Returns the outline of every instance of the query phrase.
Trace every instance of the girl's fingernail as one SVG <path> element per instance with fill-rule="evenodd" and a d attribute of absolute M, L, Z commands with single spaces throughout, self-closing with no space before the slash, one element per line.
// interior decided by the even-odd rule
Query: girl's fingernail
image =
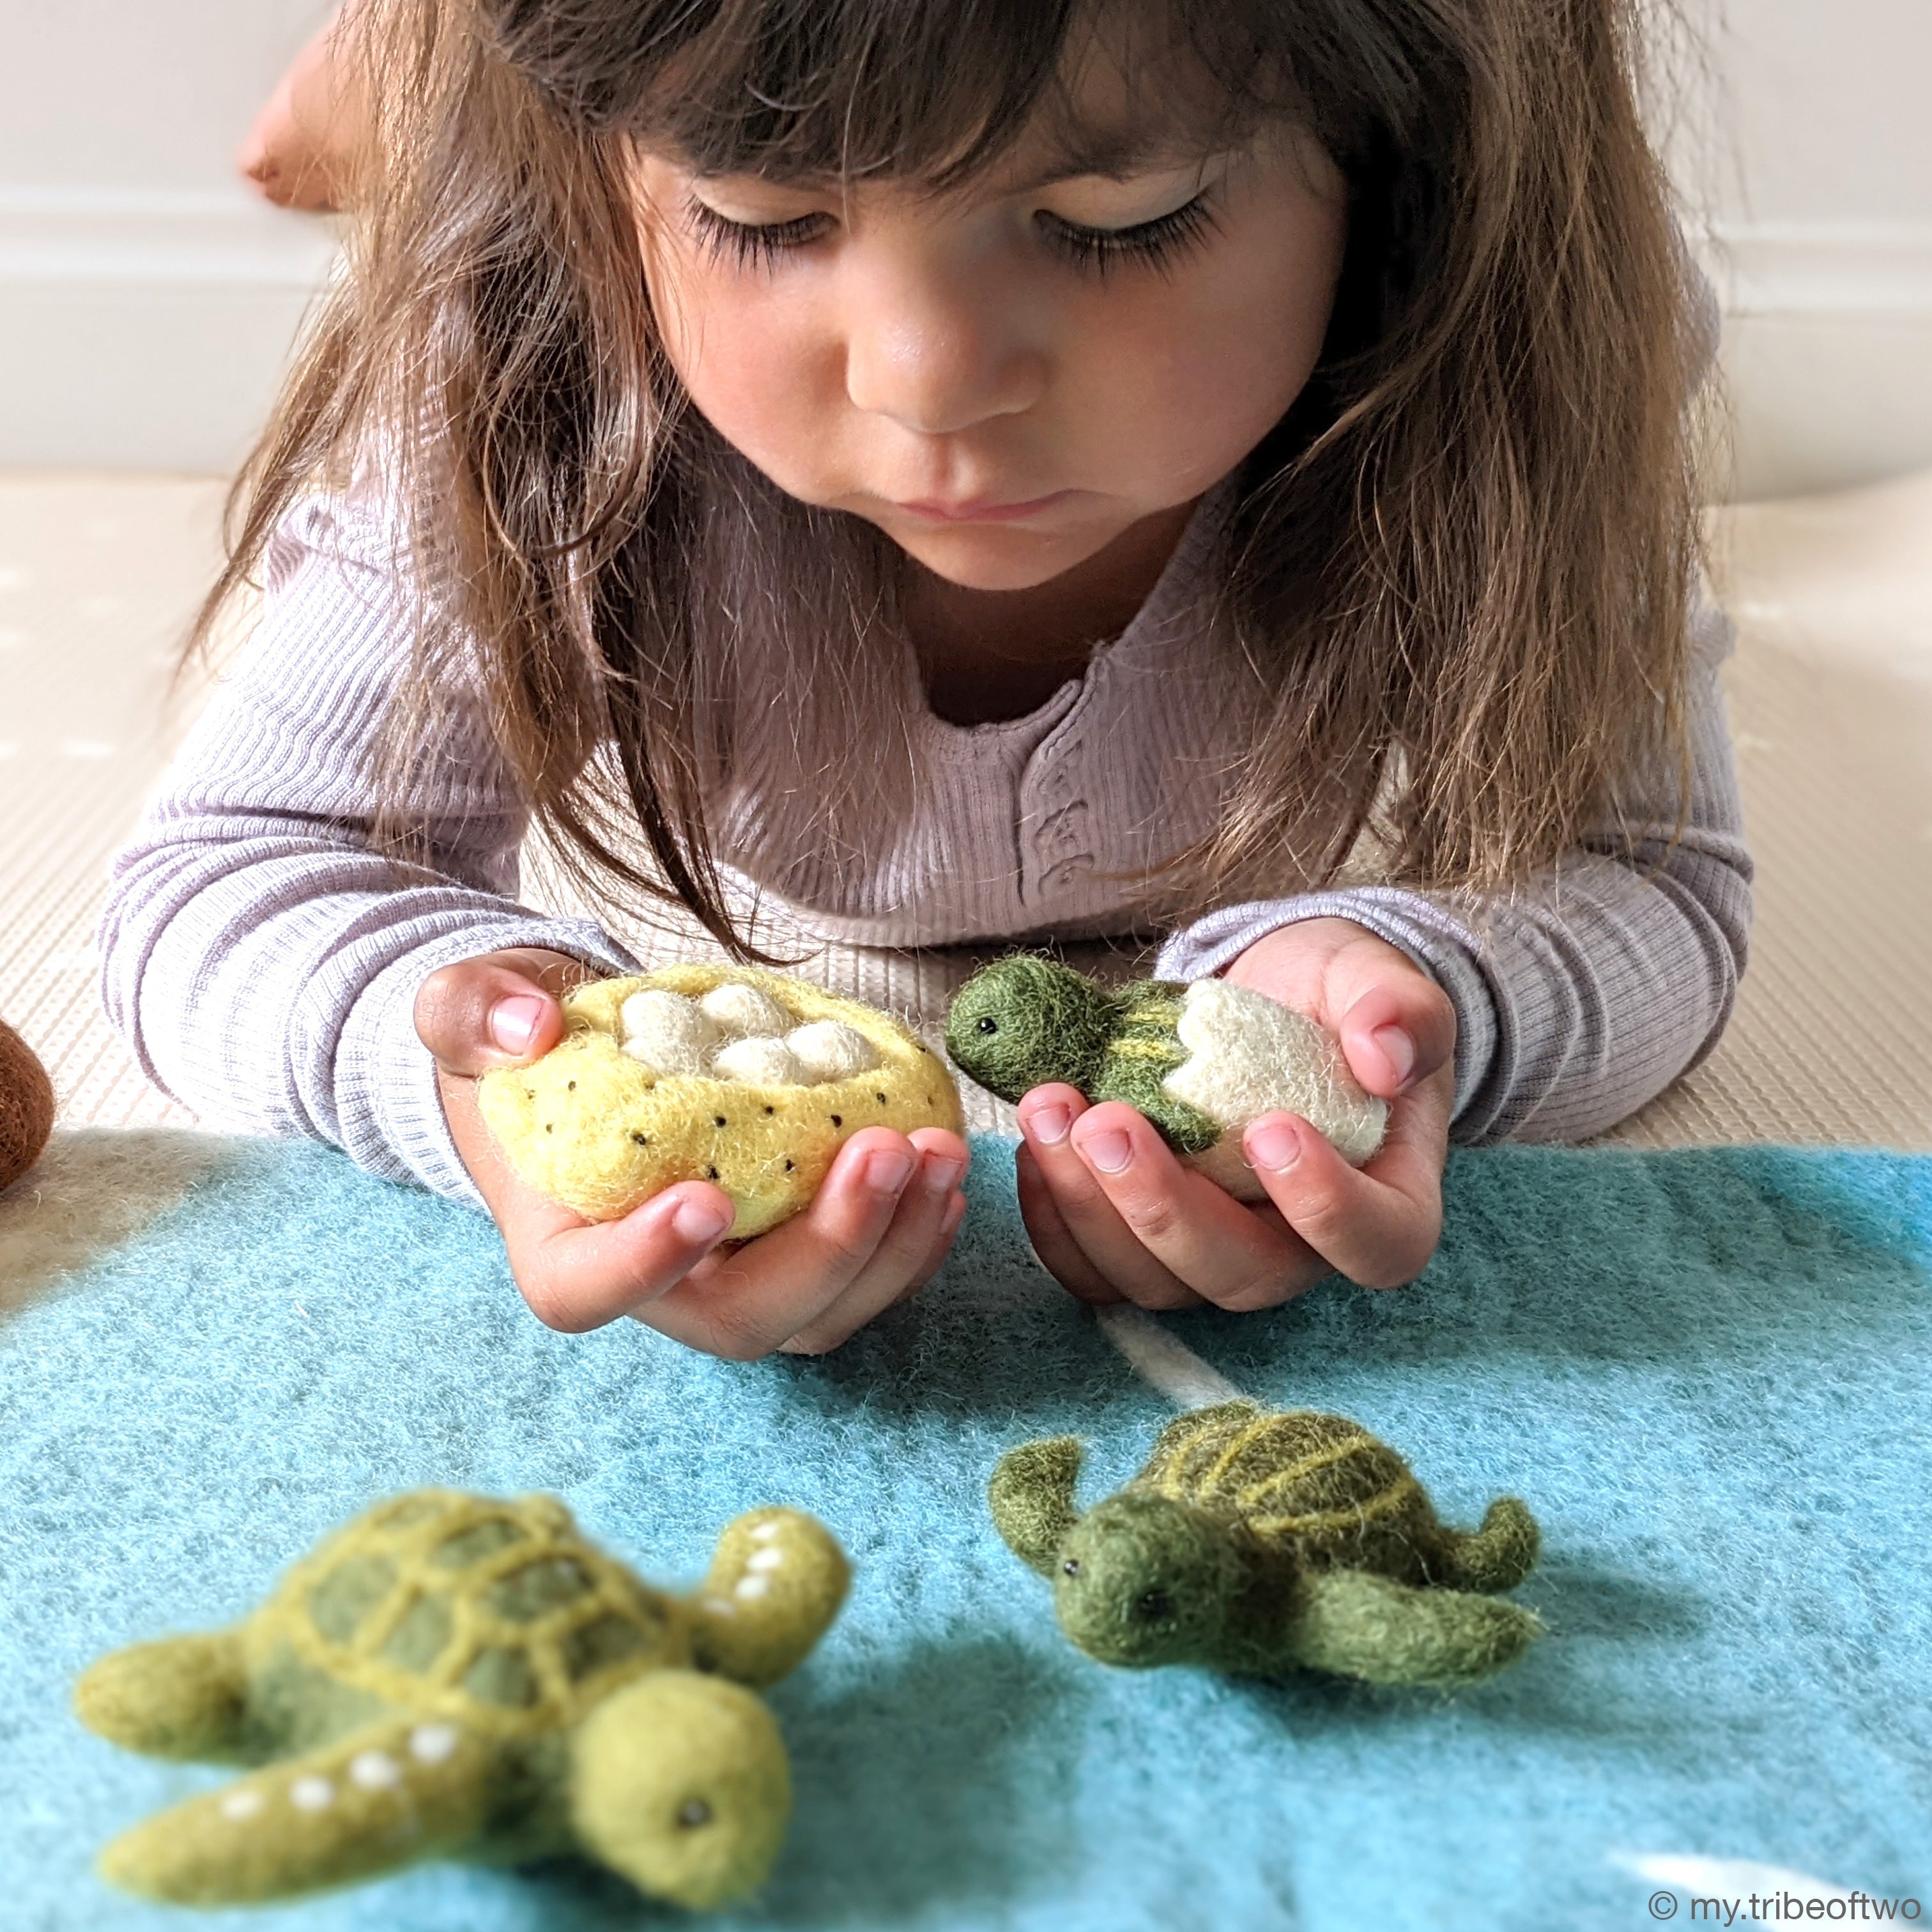
<path fill-rule="evenodd" d="M 905 1153 L 882 1150 L 871 1155 L 865 1164 L 864 1177 L 866 1186 L 883 1196 L 896 1196 L 903 1189 L 912 1172 L 913 1160 Z"/>
<path fill-rule="evenodd" d="M 497 1002 L 490 1010 L 488 1024 L 491 1041 L 500 1051 L 519 1054 L 526 1052 L 544 1015 L 544 1001 L 536 995 L 515 995 Z"/>
<path fill-rule="evenodd" d="M 1280 1172 L 1292 1167 L 1300 1158 L 1302 1142 L 1298 1130 L 1288 1122 L 1273 1121 L 1252 1130 L 1246 1139 L 1247 1150 L 1256 1163 L 1271 1171 Z"/>
<path fill-rule="evenodd" d="M 1370 1037 L 1394 1066 L 1399 1087 L 1407 1083 L 1415 1063 L 1415 1049 L 1412 1040 L 1400 1026 L 1390 1023 L 1373 1030 Z"/>
<path fill-rule="evenodd" d="M 709 1245 L 724 1234 L 733 1219 L 728 1212 L 721 1212 L 716 1203 L 700 1198 L 687 1198 L 681 1201 L 673 1214 L 671 1226 L 678 1238 L 694 1246 Z"/>
<path fill-rule="evenodd" d="M 1063 1106 L 1048 1105 L 1030 1114 L 1027 1126 L 1031 1136 L 1045 1145 L 1057 1145 L 1065 1140 L 1070 1129 L 1072 1117 L 1069 1110 Z"/>
<path fill-rule="evenodd" d="M 1115 1175 L 1126 1170 L 1132 1156 L 1132 1140 L 1126 1133 L 1118 1131 L 1104 1131 L 1089 1136 L 1080 1145 L 1079 1151 L 1093 1166 L 1108 1174 Z"/>
<path fill-rule="evenodd" d="M 926 1160 L 922 1184 L 929 1192 L 937 1195 L 949 1192 L 956 1184 L 964 1171 L 963 1163 L 954 1160 L 929 1157 Z"/>

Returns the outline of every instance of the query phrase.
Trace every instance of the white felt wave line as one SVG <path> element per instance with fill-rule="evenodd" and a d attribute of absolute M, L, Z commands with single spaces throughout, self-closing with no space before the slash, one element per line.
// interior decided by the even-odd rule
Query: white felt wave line
<path fill-rule="evenodd" d="M 1849 1900 L 1856 1894 L 1798 1871 L 1752 1861 L 1669 1854 L 1616 1852 L 1609 1854 L 1609 1862 L 1640 1878 L 1671 1890 L 1725 1900 L 1746 1900 L 1752 1893 L 1779 1892 L 1801 1900 Z"/>
<path fill-rule="evenodd" d="M 1101 1331 L 1136 1370 L 1161 1393 L 1183 1409 L 1201 1408 L 1244 1398 L 1242 1391 L 1181 1342 L 1145 1311 L 1129 1303 L 1100 1305 L 1094 1312 Z"/>

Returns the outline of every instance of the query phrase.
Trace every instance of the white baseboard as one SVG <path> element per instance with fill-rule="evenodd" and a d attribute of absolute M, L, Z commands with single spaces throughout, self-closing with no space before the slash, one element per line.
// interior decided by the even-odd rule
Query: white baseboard
<path fill-rule="evenodd" d="M 0 465 L 226 472 L 242 458 L 265 418 L 303 316 L 328 274 L 336 245 L 327 223 L 272 209 L 237 188 L 232 194 L 0 189 Z"/>
<path fill-rule="evenodd" d="M 272 209 L 246 195 L 0 189 L 0 465 L 226 472 L 241 458 L 266 416 L 302 317 L 330 272 L 335 242 L 327 223 Z M 1736 493 L 1749 497 L 1833 488 L 1932 465 L 1932 224 L 1757 223 L 1716 229 L 1697 244 L 1726 310 L 1724 370 L 1735 410 Z"/>
<path fill-rule="evenodd" d="M 1699 246 L 1726 314 L 1721 366 L 1732 412 L 1735 495 L 1748 500 L 1842 488 L 1932 466 L 1932 224 L 1766 223 L 1726 226 Z"/>

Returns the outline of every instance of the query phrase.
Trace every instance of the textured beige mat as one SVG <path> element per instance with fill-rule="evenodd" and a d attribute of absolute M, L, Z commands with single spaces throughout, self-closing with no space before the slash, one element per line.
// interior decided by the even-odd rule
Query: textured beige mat
<path fill-rule="evenodd" d="M 1761 1139 L 1932 1149 L 1932 476 L 1840 496 L 1718 512 L 1720 578 L 1742 638 L 1726 674 L 1750 837 L 1760 867 L 1754 950 L 1736 1018 L 1713 1058 L 1608 1138 L 1649 1146 Z M 0 477 L 0 1010 L 30 1038 L 53 1070 L 66 1125 L 185 1125 L 189 1118 L 148 1087 L 100 1015 L 92 946 L 107 854 L 128 830 L 184 718 L 162 708 L 165 662 L 214 565 L 220 484 L 202 479 L 13 475 Z M 972 962 L 963 954 L 890 955 L 831 948 L 803 969 L 865 998 L 929 1018 Z M 682 950 L 676 936 L 653 943 L 657 954 Z"/>

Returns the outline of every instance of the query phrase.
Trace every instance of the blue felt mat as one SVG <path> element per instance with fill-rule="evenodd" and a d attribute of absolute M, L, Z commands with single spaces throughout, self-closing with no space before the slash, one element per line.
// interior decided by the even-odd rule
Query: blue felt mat
<path fill-rule="evenodd" d="M 1018 1229 L 1005 1148 L 981 1144 L 966 1238 L 939 1283 L 830 1359 L 722 1365 L 626 1323 L 575 1340 L 544 1332 L 521 1310 L 490 1228 L 465 1210 L 372 1180 L 323 1149 L 240 1144 L 186 1204 L 0 1328 L 0 1922 L 11 1932 L 104 1932 L 190 1922 L 100 1889 L 88 1859 L 111 1832 L 214 1775 L 123 1756 L 79 1731 L 64 1687 L 100 1648 L 239 1614 L 320 1532 L 381 1492 L 423 1482 L 562 1492 L 592 1534 L 667 1582 L 695 1579 L 720 1522 L 757 1502 L 791 1502 L 827 1519 L 856 1559 L 854 1598 L 820 1652 L 775 1695 L 800 1792 L 790 1844 L 764 1894 L 726 1923 L 814 1928 L 1628 1928 L 1650 1922 L 1633 1855 L 1760 1859 L 1874 1894 L 1932 1896 L 1932 1161 L 1856 1153 L 1498 1150 L 1454 1156 L 1442 1249 L 1420 1283 L 1385 1296 L 1331 1283 L 1272 1316 L 1175 1318 L 1170 1325 L 1226 1376 L 1262 1396 L 1350 1412 L 1406 1451 L 1451 1520 L 1473 1520 L 1499 1490 L 1528 1498 L 1546 1526 L 1546 1561 L 1522 1593 L 1551 1631 L 1521 1668 L 1451 1702 L 1311 1681 L 1275 1689 L 1187 1672 L 1113 1673 L 1069 1651 L 1051 1624 L 1045 1588 L 998 1544 L 980 1501 L 996 1454 L 1030 1435 L 1072 1429 L 1093 1438 L 1090 1493 L 1128 1476 L 1167 1408 L 1033 1263 Z M 430 1867 L 376 1886 L 221 1924 L 550 1932 L 676 1923 L 596 1873 L 563 1864 L 527 1874 Z"/>

